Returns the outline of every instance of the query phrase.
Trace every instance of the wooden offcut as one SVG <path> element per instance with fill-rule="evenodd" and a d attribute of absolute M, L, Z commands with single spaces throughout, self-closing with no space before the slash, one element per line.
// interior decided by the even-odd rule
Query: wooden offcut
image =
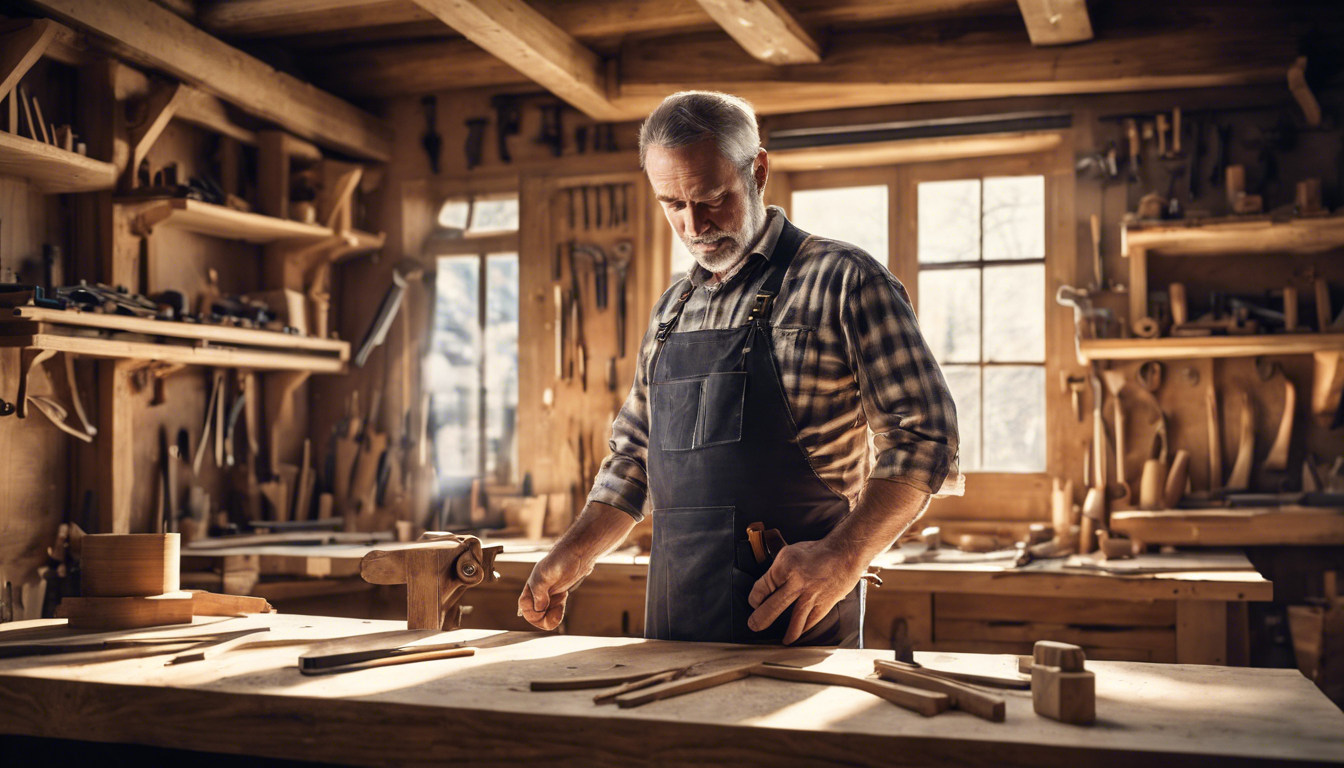
<path fill-rule="evenodd" d="M 103 631 L 191 623 L 194 614 L 192 597 L 189 593 L 175 592 L 167 594 L 142 597 L 78 597 L 64 598 L 57 609 L 57 616 L 67 618 L 71 628 Z"/>

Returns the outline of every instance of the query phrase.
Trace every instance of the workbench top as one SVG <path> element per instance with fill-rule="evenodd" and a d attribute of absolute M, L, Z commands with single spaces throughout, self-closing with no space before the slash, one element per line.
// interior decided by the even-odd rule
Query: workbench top
<path fill-rule="evenodd" d="M 1021 766 L 1152 764 L 1309 762 L 1344 764 L 1344 715 L 1297 671 L 1088 661 L 1097 678 L 1097 720 L 1092 728 L 1065 725 L 1035 716 L 1028 692 L 1007 691 L 1007 722 L 991 723 L 954 710 L 928 719 L 856 690 L 754 678 L 632 709 L 592 705 L 593 691 L 530 693 L 530 680 L 679 666 L 702 662 L 733 665 L 776 655 L 780 649 L 462 629 L 446 640 L 469 640 L 480 649 L 476 655 L 318 677 L 301 676 L 296 660 L 314 641 L 405 628 L 396 622 L 276 614 L 229 619 L 197 619 L 222 631 L 264 626 L 271 630 L 257 641 L 205 661 L 165 667 L 165 656 L 121 651 L 0 659 L 0 733 L 358 764 L 423 764 L 447 761 L 602 765 L 705 762 L 762 765 L 992 764 Z M 1008 676 L 1015 674 L 1015 657 L 917 652 L 924 665 Z M 887 651 L 832 650 L 816 668 L 863 676 Z M 52 632 L 59 619 L 0 629 L 0 643 Z"/>

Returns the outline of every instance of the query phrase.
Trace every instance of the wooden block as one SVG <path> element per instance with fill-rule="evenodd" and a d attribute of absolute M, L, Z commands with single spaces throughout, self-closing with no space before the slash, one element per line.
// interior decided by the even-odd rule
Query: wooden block
<path fill-rule="evenodd" d="M 180 587 L 179 573 L 180 563 L 180 533 L 161 534 L 92 534 L 83 538 L 81 592 L 83 597 L 148 597 L 177 591 Z"/>
<path fill-rule="evenodd" d="M 194 614 L 193 599 L 189 593 L 175 592 L 162 595 L 134 597 L 91 597 L 65 598 L 58 607 L 57 616 L 68 618 L 70 627 L 75 629 L 104 630 L 128 629 L 162 625 L 191 623 Z"/>
<path fill-rule="evenodd" d="M 243 614 L 256 614 L 275 613 L 276 611 L 264 598 L 214 593 L 201 590 L 186 590 L 193 602 L 193 615 L 229 616 Z"/>
<path fill-rule="evenodd" d="M 1064 672 L 1055 667 L 1034 664 L 1032 670 L 1032 696 L 1034 712 L 1042 716 L 1070 724 L 1091 725 L 1095 719 L 1095 675 L 1090 672 Z"/>
<path fill-rule="evenodd" d="M 1035 665 L 1040 666 L 1056 667 L 1065 672 L 1080 672 L 1084 670 L 1085 655 L 1083 649 L 1076 645 L 1052 641 L 1042 641 L 1035 642 L 1033 656 Z"/>

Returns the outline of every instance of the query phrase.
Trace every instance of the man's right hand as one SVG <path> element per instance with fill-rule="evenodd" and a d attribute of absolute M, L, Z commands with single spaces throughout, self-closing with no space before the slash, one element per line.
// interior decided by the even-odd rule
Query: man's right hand
<path fill-rule="evenodd" d="M 519 599 L 519 615 L 541 630 L 548 631 L 555 629 L 563 619 L 569 592 L 592 571 L 592 565 L 584 566 L 580 558 L 574 557 L 563 548 L 557 548 L 548 553 L 534 568 L 525 585 Z"/>

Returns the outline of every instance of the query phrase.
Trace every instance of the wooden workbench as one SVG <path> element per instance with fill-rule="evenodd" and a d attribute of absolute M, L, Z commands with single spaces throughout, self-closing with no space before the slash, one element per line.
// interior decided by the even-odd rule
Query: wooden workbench
<path fill-rule="evenodd" d="M 1087 666 L 1097 674 L 1097 723 L 1093 728 L 1060 724 L 1034 715 L 1028 692 L 1007 691 L 1007 721 L 993 724 L 955 710 L 927 719 L 855 690 L 754 678 L 629 710 L 592 705 L 592 691 L 532 693 L 529 680 L 606 673 L 618 665 L 634 671 L 709 661 L 704 672 L 779 651 L 750 647 L 463 629 L 448 639 L 471 638 L 478 655 L 318 677 L 300 676 L 296 659 L 315 640 L 403 628 L 401 623 L 278 614 L 224 620 L 218 630 L 269 626 L 265 638 L 206 661 L 165 667 L 163 655 L 120 658 L 86 654 L 0 659 L 0 733 L 353 764 L 524 763 L 603 765 L 699 763 L 755 765 L 923 765 L 977 764 L 1047 766 L 1159 764 L 1202 765 L 1280 764 L 1285 760 L 1344 765 L 1344 715 L 1297 671 L 1090 661 Z M 915 658 L 926 665 L 1012 676 L 1015 658 L 921 652 Z M 816 668 L 863 676 L 883 651 L 835 651 Z M 0 629 L 2 643 L 17 633 Z"/>
<path fill-rule="evenodd" d="M 1246 602 L 1272 600 L 1273 587 L 1240 552 L 1152 557 L 1123 563 L 1188 567 L 1186 571 L 1124 575 L 1064 567 L 1064 560 L 1043 561 L 1015 569 L 1004 562 L 896 564 L 898 558 L 921 548 L 891 551 L 879 559 L 885 586 L 868 591 L 865 647 L 889 649 L 901 634 L 918 650 L 1027 654 L 1035 640 L 1050 639 L 1083 645 L 1092 659 L 1218 664 L 1247 664 Z M 184 586 L 262 595 L 283 610 L 393 619 L 404 616 L 403 598 L 393 593 L 383 602 L 368 599 L 373 588 L 358 579 L 358 560 L 375 547 L 360 545 L 280 546 L 184 550 Z M 642 636 L 647 557 L 615 554 L 603 558 L 568 602 L 566 632 L 597 636 Z M 550 543 L 504 539 L 487 542 L 506 546 L 495 565 L 501 579 L 473 589 L 463 601 L 474 608 L 465 621 L 469 627 L 523 630 L 531 628 L 516 616 L 516 600 L 533 566 L 547 551 Z M 191 582 L 187 572 L 207 567 L 222 573 L 213 581 Z"/>

